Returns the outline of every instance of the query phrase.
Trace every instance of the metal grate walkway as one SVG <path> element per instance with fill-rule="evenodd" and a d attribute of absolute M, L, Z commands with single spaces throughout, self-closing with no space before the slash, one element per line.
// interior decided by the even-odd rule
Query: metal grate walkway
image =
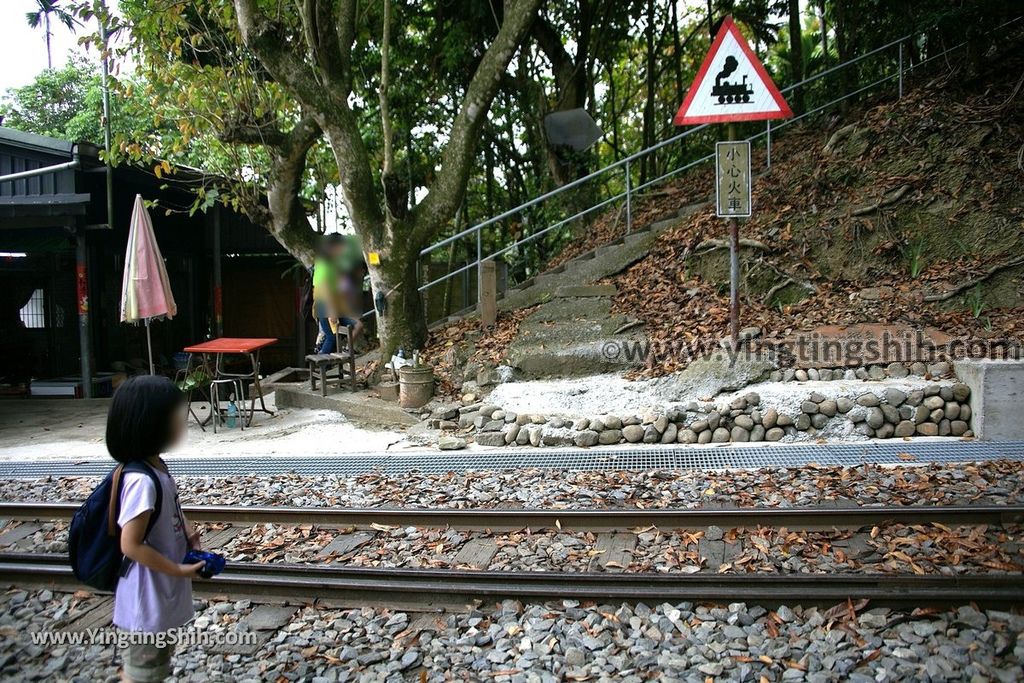
<path fill-rule="evenodd" d="M 767 467 L 793 467 L 811 464 L 849 466 L 867 464 L 953 463 L 999 459 L 1024 460 L 1024 441 L 1002 442 L 949 441 L 841 443 L 796 445 L 697 447 L 638 447 L 590 450 L 570 449 L 509 448 L 490 451 L 395 453 L 365 453 L 335 456 L 229 457 L 215 459 L 191 457 L 169 458 L 168 464 L 175 475 L 199 476 L 275 475 L 289 473 L 307 476 L 333 475 L 348 476 L 376 472 L 392 475 L 416 471 L 427 473 L 504 470 L 530 468 L 581 471 L 637 470 L 744 469 Z M 101 476 L 113 468 L 110 460 L 81 461 L 0 461 L 0 478 L 30 478 L 50 476 Z"/>

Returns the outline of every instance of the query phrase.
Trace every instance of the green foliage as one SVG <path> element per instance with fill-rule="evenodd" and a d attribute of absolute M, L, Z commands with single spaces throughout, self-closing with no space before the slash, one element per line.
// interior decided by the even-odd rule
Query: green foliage
<path fill-rule="evenodd" d="M 972 315 L 975 319 L 979 319 L 985 308 L 984 298 L 981 286 L 979 282 L 975 287 L 971 289 L 965 297 L 965 301 Z"/>
<path fill-rule="evenodd" d="M 916 279 L 923 271 L 925 267 L 924 255 L 925 247 L 925 242 L 923 237 L 919 237 L 908 244 L 905 254 L 908 266 L 908 270 L 911 277 Z"/>

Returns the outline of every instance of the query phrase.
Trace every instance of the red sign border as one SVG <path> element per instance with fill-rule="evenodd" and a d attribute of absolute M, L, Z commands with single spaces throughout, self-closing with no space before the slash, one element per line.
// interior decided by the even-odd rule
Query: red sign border
<path fill-rule="evenodd" d="M 731 16 L 726 16 L 713 43 L 673 121 L 675 125 L 752 121 L 791 118 L 793 114 L 792 110 L 758 58 L 753 52 L 748 43 L 739 31 Z M 685 112 L 689 109 L 698 87 L 702 83 L 713 60 L 729 32 L 733 33 L 734 37 L 779 108 L 779 112 L 757 112 L 695 116 L 686 116 Z"/>

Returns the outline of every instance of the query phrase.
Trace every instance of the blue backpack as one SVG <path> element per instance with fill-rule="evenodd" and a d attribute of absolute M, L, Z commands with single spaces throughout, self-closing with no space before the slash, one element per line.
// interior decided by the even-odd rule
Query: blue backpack
<path fill-rule="evenodd" d="M 162 485 L 155 471 L 144 462 L 132 462 L 119 465 L 100 483 L 76 512 L 70 524 L 68 546 L 70 564 L 76 578 L 84 584 L 100 590 L 111 591 L 115 589 L 125 561 L 120 545 L 120 530 L 117 523 L 123 482 L 122 475 L 127 472 L 145 473 L 151 478 L 156 488 L 156 501 L 146 529 L 147 538 L 156 523 L 162 504 Z"/>

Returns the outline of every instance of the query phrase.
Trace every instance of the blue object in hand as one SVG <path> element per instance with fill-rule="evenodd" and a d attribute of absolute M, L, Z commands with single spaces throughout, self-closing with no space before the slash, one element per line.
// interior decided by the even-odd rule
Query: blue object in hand
<path fill-rule="evenodd" d="M 226 561 L 224 557 L 216 553 L 200 550 L 192 550 L 188 551 L 183 561 L 184 564 L 194 564 L 200 562 L 204 562 L 204 567 L 199 571 L 199 575 L 203 578 L 210 578 L 215 575 L 219 574 L 225 569 Z"/>

